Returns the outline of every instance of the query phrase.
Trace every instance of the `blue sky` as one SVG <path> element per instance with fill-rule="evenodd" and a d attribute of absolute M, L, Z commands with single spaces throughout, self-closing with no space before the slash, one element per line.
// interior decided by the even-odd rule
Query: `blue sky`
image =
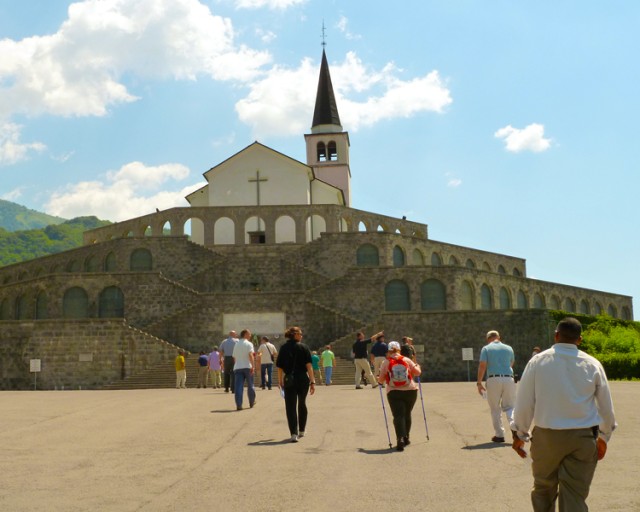
<path fill-rule="evenodd" d="M 640 287 L 637 196 L 639 188 L 639 45 L 640 3 L 625 0 L 607 4 L 574 0 L 525 2 L 495 1 L 404 0 L 393 4 L 368 0 L 92 0 L 77 2 L 56 0 L 0 0 L 0 197 L 65 218 L 88 214 L 115 221 L 186 203 L 183 196 L 203 184 L 202 173 L 256 140 L 299 160 L 305 159 L 303 134 L 309 132 L 321 52 L 322 22 L 326 28 L 326 48 L 343 127 L 350 133 L 353 207 L 427 223 L 432 239 L 526 258 L 529 277 L 639 297 Z"/>

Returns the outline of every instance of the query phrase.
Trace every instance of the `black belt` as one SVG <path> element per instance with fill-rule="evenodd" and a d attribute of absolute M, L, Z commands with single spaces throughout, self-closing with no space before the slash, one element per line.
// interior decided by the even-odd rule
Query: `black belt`
<path fill-rule="evenodd" d="M 488 378 L 499 377 L 512 377 L 512 375 L 508 374 L 491 374 L 493 375 L 488 375 Z"/>

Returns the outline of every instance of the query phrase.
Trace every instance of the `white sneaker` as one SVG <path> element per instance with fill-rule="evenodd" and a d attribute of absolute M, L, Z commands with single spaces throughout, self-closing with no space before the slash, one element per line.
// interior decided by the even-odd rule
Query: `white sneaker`
<path fill-rule="evenodd" d="M 301 438 L 305 436 L 305 432 L 304 431 L 300 431 L 299 434 L 299 438 Z"/>
<path fill-rule="evenodd" d="M 292 436 L 291 434 L 291 442 L 293 443 L 298 442 L 298 435 L 293 434 Z"/>

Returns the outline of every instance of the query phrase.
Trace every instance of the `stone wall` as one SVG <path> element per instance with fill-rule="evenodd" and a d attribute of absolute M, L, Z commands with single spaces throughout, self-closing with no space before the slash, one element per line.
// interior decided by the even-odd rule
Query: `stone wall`
<path fill-rule="evenodd" d="M 37 374 L 37 389 L 45 390 L 62 389 L 94 389 L 159 363 L 171 364 L 176 354 L 176 347 L 139 330 L 133 329 L 121 320 L 101 320 L 93 319 L 72 321 L 54 320 L 31 322 L 4 322 L 2 337 L 0 341 L 0 389 L 34 389 L 34 376 L 30 371 L 30 359 L 41 359 L 41 372 Z"/>

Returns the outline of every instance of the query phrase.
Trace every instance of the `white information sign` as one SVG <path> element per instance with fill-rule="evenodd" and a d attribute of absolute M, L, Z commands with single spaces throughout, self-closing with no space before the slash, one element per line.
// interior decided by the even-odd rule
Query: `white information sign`
<path fill-rule="evenodd" d="M 223 314 L 223 331 L 225 334 L 233 330 L 240 334 L 241 330 L 248 329 L 254 334 L 259 335 L 274 335 L 283 336 L 286 326 L 285 312 L 247 312 L 245 313 L 227 313 Z"/>
<path fill-rule="evenodd" d="M 39 359 L 31 359 L 30 362 L 30 372 L 33 373 L 41 372 L 41 360 Z"/>
<path fill-rule="evenodd" d="M 462 348 L 462 360 L 465 361 L 472 361 L 473 359 L 473 348 Z"/>
<path fill-rule="evenodd" d="M 91 353 L 80 353 L 79 356 L 79 361 L 82 362 L 92 362 L 93 360 L 93 354 Z"/>

